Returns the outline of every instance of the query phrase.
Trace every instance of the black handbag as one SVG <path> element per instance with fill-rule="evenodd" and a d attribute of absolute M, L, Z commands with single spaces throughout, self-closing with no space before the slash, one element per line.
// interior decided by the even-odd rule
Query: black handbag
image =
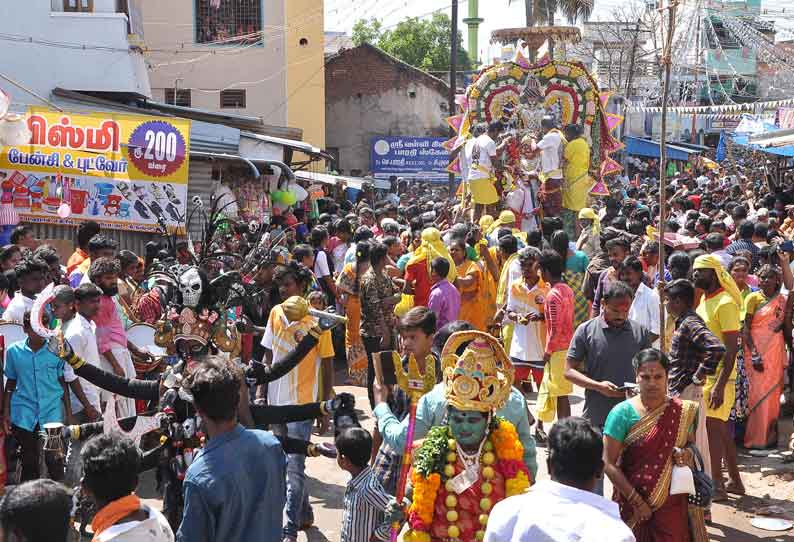
<path fill-rule="evenodd" d="M 696 446 L 690 444 L 689 449 L 692 450 L 694 458 L 694 466 L 692 469 L 695 489 L 695 493 L 688 496 L 688 500 L 689 504 L 703 508 L 709 507 L 715 491 L 714 484 L 709 475 L 704 472 L 704 461 L 699 451 Z"/>

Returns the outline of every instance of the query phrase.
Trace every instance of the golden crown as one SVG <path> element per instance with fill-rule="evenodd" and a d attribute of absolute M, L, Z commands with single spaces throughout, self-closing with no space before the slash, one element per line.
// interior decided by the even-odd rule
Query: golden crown
<path fill-rule="evenodd" d="M 460 410 L 486 412 L 502 408 L 510 395 L 514 377 L 514 368 L 509 358 L 500 344 L 492 335 L 478 331 L 460 331 L 452 334 L 447 341 L 442 352 L 441 359 L 446 397 L 448 404 Z M 460 356 L 456 353 L 462 344 L 469 342 Z"/>

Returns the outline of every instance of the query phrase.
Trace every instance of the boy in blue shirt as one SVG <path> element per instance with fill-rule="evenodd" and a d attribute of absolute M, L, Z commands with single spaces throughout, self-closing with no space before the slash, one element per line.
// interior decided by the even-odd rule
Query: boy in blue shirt
<path fill-rule="evenodd" d="M 30 320 L 30 311 L 24 312 L 23 325 L 28 339 L 7 347 L 5 367 L 6 382 L 3 409 L 3 428 L 6 434 L 13 434 L 22 449 L 22 482 L 39 478 L 40 448 L 39 433 L 47 423 L 64 423 L 71 415 L 71 406 L 66 388 L 64 361 L 49 350 L 46 345 L 46 340 L 33 331 Z M 64 476 L 64 454 L 45 453 L 45 460 L 50 478 L 59 482 Z M 77 378 L 69 367 L 66 377 L 71 381 Z"/>

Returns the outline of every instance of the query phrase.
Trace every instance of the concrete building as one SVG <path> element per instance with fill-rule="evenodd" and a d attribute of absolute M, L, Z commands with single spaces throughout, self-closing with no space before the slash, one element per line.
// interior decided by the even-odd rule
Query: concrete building
<path fill-rule="evenodd" d="M 445 82 L 399 60 L 374 46 L 366 44 L 355 48 L 343 50 L 327 59 L 325 69 L 326 107 L 326 149 L 337 158 L 337 168 L 350 175 L 359 176 L 370 171 L 370 145 L 374 136 L 447 136 L 449 129 L 444 119 L 448 116 L 448 86 Z"/>
<path fill-rule="evenodd" d="M 146 44 L 150 52 L 147 58 L 153 98 L 159 101 L 218 112 L 260 117 L 265 124 L 297 128 L 302 130 L 304 140 L 317 147 L 323 148 L 325 137 L 323 35 L 324 2 L 317 0 L 224 0 L 216 4 L 211 0 L 140 0 L 146 15 L 144 27 Z"/>
<path fill-rule="evenodd" d="M 39 0 L 31 2 L 13 1 L 0 2 L 0 32 L 2 36 L 2 59 L 0 71 L 39 95 L 49 99 L 55 87 L 95 92 L 126 93 L 151 97 L 143 52 L 140 46 L 140 13 L 135 0 L 120 3 L 115 0 L 51 0 L 47 2 Z M 27 104 L 44 105 L 29 94 L 5 82 L 1 86 L 11 94 L 15 107 L 23 107 Z"/>

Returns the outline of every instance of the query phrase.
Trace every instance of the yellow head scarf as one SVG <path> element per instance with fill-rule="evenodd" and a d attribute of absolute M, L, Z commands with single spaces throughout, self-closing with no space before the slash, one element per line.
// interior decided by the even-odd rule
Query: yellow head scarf
<path fill-rule="evenodd" d="M 515 230 L 516 220 L 515 213 L 510 210 L 503 210 L 496 221 L 492 222 L 487 231 L 487 235 L 491 233 L 500 227 L 509 225 L 511 229 Z"/>
<path fill-rule="evenodd" d="M 482 215 L 478 223 L 481 230 L 482 231 L 487 233 L 489 231 L 490 227 L 494 222 L 494 218 L 490 215 Z"/>
<path fill-rule="evenodd" d="M 733 278 L 725 269 L 718 258 L 712 255 L 703 255 L 696 258 L 692 269 L 712 269 L 716 274 L 721 286 L 731 297 L 737 304 L 740 308 L 742 305 L 742 298 L 741 293 Z"/>
<path fill-rule="evenodd" d="M 408 261 L 407 266 L 425 260 L 428 267 L 428 273 L 430 273 L 430 267 L 432 260 L 438 257 L 443 257 L 449 261 L 450 267 L 447 278 L 450 282 L 454 281 L 456 277 L 456 266 L 446 247 L 441 240 L 441 234 L 439 230 L 431 227 L 422 231 L 422 240 L 420 245 L 414 252 L 412 256 Z"/>
<path fill-rule="evenodd" d="M 592 230 L 595 235 L 599 234 L 601 229 L 600 220 L 597 214 L 592 208 L 584 208 L 579 211 L 578 218 L 585 220 L 592 220 Z"/>

